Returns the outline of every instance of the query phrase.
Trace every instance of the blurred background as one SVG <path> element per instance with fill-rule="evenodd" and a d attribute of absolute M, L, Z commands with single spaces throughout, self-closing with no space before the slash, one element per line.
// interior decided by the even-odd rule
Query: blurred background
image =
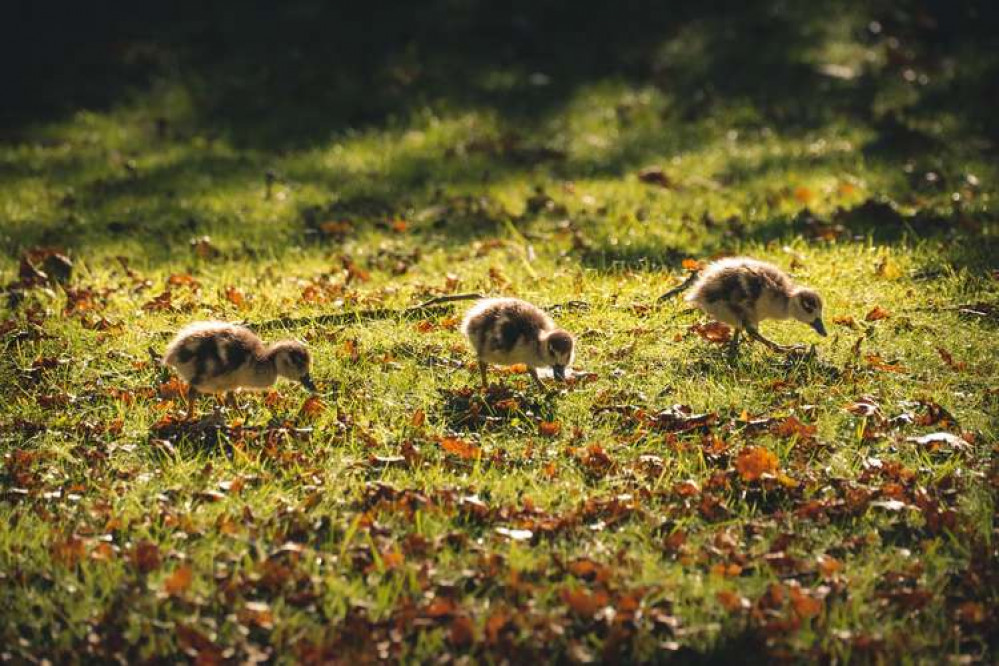
<path fill-rule="evenodd" d="M 72 244 L 111 233 L 155 233 L 186 240 L 194 231 L 226 229 L 228 217 L 197 203 L 180 212 L 162 202 L 121 202 L 130 195 L 220 192 L 263 187 L 267 178 L 297 190 L 296 212 L 269 217 L 300 225 L 309 206 L 359 219 L 372 212 L 371 198 L 381 199 L 379 217 L 408 214 L 446 191 L 459 192 L 501 179 L 525 177 L 528 190 L 548 181 L 620 177 L 667 157 L 713 147 L 724 158 L 727 140 L 848 141 L 850 168 L 858 177 L 882 181 L 877 189 L 902 201 L 916 189 L 938 190 L 944 206 L 970 164 L 993 160 L 999 135 L 999 68 L 996 2 L 968 0 L 844 1 L 585 2 L 452 0 L 389 3 L 294 1 L 274 2 L 63 3 L 16 0 L 5 3 L 0 138 L 7 147 L 34 144 L 41 152 L 8 152 L 0 164 L 0 185 L 25 191 L 42 172 L 48 189 L 26 210 L 23 198 L 7 208 L 7 250 L 47 241 Z M 773 156 L 708 168 L 697 176 L 723 189 L 815 166 L 829 150 L 811 155 Z M 822 209 L 806 196 L 774 208 L 773 197 L 757 191 L 752 201 L 719 198 L 708 191 L 700 208 L 715 217 L 754 208 L 759 219 L 742 222 L 780 227 L 806 204 Z M 382 164 L 352 168 L 350 142 L 381 137 Z M 98 170 L 85 151 L 97 141 L 109 156 Z M 73 156 L 44 151 L 69 140 Z M 329 208 L 332 191 L 341 208 Z"/>

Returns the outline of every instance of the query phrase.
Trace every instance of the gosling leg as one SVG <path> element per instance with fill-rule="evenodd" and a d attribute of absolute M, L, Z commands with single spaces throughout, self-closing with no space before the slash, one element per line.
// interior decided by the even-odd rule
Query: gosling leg
<path fill-rule="evenodd" d="M 483 359 L 479 358 L 477 363 L 479 368 L 482 386 L 483 390 L 488 390 L 487 369 L 487 363 Z"/>
<path fill-rule="evenodd" d="M 194 418 L 195 404 L 197 398 L 199 394 L 196 388 L 192 385 L 188 386 L 187 399 L 188 407 L 185 419 L 189 421 Z"/>
<path fill-rule="evenodd" d="M 536 368 L 529 368 L 529 372 L 534 382 L 540 390 L 545 391 L 546 389 L 545 385 L 541 381 L 538 375 Z"/>
<path fill-rule="evenodd" d="M 729 356 L 734 359 L 738 354 L 742 329 L 740 328 L 736 328 L 729 343 L 728 350 Z"/>
<path fill-rule="evenodd" d="M 779 353 L 787 353 L 793 350 L 793 348 L 781 345 L 770 340 L 765 337 L 754 327 L 747 327 L 746 330 L 747 334 L 753 339 L 763 344 L 773 351 Z"/>

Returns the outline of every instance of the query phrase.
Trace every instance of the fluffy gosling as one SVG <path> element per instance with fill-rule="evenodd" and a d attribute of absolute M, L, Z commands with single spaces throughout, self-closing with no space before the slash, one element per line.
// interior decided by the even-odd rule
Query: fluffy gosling
<path fill-rule="evenodd" d="M 305 344 L 292 340 L 285 340 L 266 346 L 255 333 L 244 327 L 221 322 L 208 321 L 192 323 L 178 332 L 167 348 L 162 363 L 175 369 L 180 377 L 189 383 L 187 419 L 193 418 L 195 400 L 199 394 L 227 392 L 227 401 L 232 402 L 234 389 L 262 390 L 273 385 L 279 376 L 300 382 L 310 391 L 317 390 L 309 374 L 310 356 Z"/>
<path fill-rule="evenodd" d="M 548 315 L 532 304 L 513 298 L 493 298 L 478 301 L 466 314 L 461 325 L 461 330 L 476 352 L 483 388 L 487 388 L 487 364 L 511 365 L 521 363 L 528 366 L 532 378 L 539 388 L 544 388 L 535 368 L 551 366 L 556 380 L 564 381 L 566 367 L 572 363 L 574 355 L 574 339 L 571 334 L 557 327 Z"/>
<path fill-rule="evenodd" d="M 795 349 L 772 342 L 759 333 L 757 324 L 766 319 L 793 319 L 807 324 L 822 336 L 827 335 L 822 319 L 823 304 L 820 295 L 813 290 L 796 286 L 788 275 L 775 265 L 747 258 L 725 258 L 711 263 L 702 273 L 685 299 L 716 319 L 735 328 L 730 350 L 733 354 L 738 348 L 740 331 L 744 330 L 752 338 L 764 344 L 773 351 L 786 352 Z"/>

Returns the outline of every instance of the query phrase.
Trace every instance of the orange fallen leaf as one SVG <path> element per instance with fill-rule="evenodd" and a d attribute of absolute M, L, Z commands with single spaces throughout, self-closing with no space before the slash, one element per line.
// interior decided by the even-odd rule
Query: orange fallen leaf
<path fill-rule="evenodd" d="M 94 547 L 90 554 L 90 558 L 96 561 L 111 561 L 114 557 L 114 548 L 108 543 L 102 541 Z"/>
<path fill-rule="evenodd" d="M 357 341 L 353 338 L 349 338 L 344 341 L 343 348 L 344 354 L 349 358 L 351 362 L 356 364 L 359 360 L 359 350 Z"/>
<path fill-rule="evenodd" d="M 173 274 L 168 277 L 167 282 L 168 286 L 184 286 L 189 288 L 192 290 L 198 290 L 201 286 L 199 281 L 188 274 Z"/>
<path fill-rule="evenodd" d="M 423 409 L 417 408 L 413 413 L 410 420 L 410 425 L 415 428 L 419 428 L 423 426 L 426 419 L 426 415 Z"/>
<path fill-rule="evenodd" d="M 243 291 L 235 287 L 230 286 L 225 288 L 225 298 L 231 303 L 241 309 L 246 305 L 246 300 Z"/>
<path fill-rule="evenodd" d="M 314 418 L 322 414 L 326 407 L 325 403 L 317 395 L 311 395 L 303 403 L 300 409 L 300 414 L 310 418 Z"/>
<path fill-rule="evenodd" d="M 404 564 L 405 558 L 402 552 L 397 549 L 387 549 L 380 554 L 383 566 L 386 570 L 396 569 Z"/>
<path fill-rule="evenodd" d="M 793 416 L 788 416 L 771 427 L 771 431 L 775 434 L 782 437 L 791 437 L 796 435 L 803 439 L 811 439 L 817 431 L 817 427 L 813 425 L 808 425 L 803 423 Z"/>
<path fill-rule="evenodd" d="M 485 628 L 486 641 L 489 645 L 494 646 L 498 645 L 503 631 L 510 622 L 509 616 L 502 610 L 495 610 L 486 621 Z"/>
<path fill-rule="evenodd" d="M 177 568 L 173 572 L 164 582 L 164 590 L 167 594 L 174 595 L 180 595 L 189 588 L 192 581 L 192 568 L 188 565 L 184 564 Z"/>
<path fill-rule="evenodd" d="M 891 316 L 889 312 L 880 306 L 876 306 L 865 315 L 865 321 L 871 322 L 885 319 Z"/>
<path fill-rule="evenodd" d="M 467 615 L 458 615 L 452 620 L 448 636 L 448 640 L 454 647 L 466 647 L 474 643 L 475 637 L 474 625 L 471 620 Z"/>
<path fill-rule="evenodd" d="M 604 592 L 600 591 L 590 593 L 583 589 L 570 589 L 566 588 L 561 591 L 561 598 L 574 613 L 582 617 L 590 618 L 597 612 L 608 605 L 610 600 L 608 595 Z"/>
<path fill-rule="evenodd" d="M 453 438 L 444 438 L 439 441 L 442 448 L 447 452 L 465 460 L 475 459 L 481 456 L 481 449 L 473 444 L 464 440 Z"/>
<path fill-rule="evenodd" d="M 865 357 L 867 364 L 874 369 L 886 372 L 896 372 L 900 373 L 905 371 L 905 369 L 901 364 L 896 362 L 894 363 L 886 362 L 879 354 L 867 354 Z"/>
<path fill-rule="evenodd" d="M 715 563 L 710 569 L 710 574 L 720 577 L 736 577 L 742 572 L 742 568 L 740 565 L 733 563 Z"/>
<path fill-rule="evenodd" d="M 988 615 L 984 605 L 982 603 L 974 601 L 965 601 L 958 606 L 956 614 L 958 620 L 966 624 L 980 624 L 984 622 Z"/>
<path fill-rule="evenodd" d="M 731 613 L 750 609 L 750 603 L 748 599 L 738 593 L 728 590 L 721 590 L 716 593 L 716 598 L 726 610 Z"/>
<path fill-rule="evenodd" d="M 818 556 L 816 560 L 818 568 L 823 577 L 828 578 L 839 572 L 843 567 L 842 562 L 831 556 L 823 554 Z"/>
<path fill-rule="evenodd" d="M 664 547 L 669 553 L 678 553 L 685 543 L 687 538 L 686 532 L 681 529 L 677 529 L 668 536 L 664 541 Z"/>
<path fill-rule="evenodd" d="M 188 386 L 177 378 L 173 377 L 160 385 L 158 390 L 160 398 L 167 400 L 182 398 L 186 398 L 188 393 Z"/>
<path fill-rule="evenodd" d="M 748 447 L 739 452 L 735 465 L 736 469 L 743 481 L 749 482 L 759 480 L 764 474 L 775 475 L 778 468 L 778 462 L 776 456 L 766 448 L 760 447 Z"/>
<path fill-rule="evenodd" d="M 698 495 L 700 493 L 700 489 L 697 483 L 692 480 L 684 480 L 686 481 L 681 481 L 675 484 L 672 489 L 673 493 L 680 497 L 690 497 Z"/>
<path fill-rule="evenodd" d="M 822 602 L 808 594 L 807 592 L 796 586 L 792 586 L 790 589 L 791 604 L 795 614 L 802 619 L 806 619 L 818 616 L 823 608 Z"/>
<path fill-rule="evenodd" d="M 435 597 L 424 610 L 423 613 L 426 617 L 433 618 L 440 618 L 455 614 L 458 607 L 454 600 L 449 597 Z"/>
<path fill-rule="evenodd" d="M 714 344 L 725 344 L 731 341 L 732 329 L 724 323 L 714 321 L 706 324 L 694 324 L 689 327 L 690 331 L 696 334 L 703 339 Z"/>
<path fill-rule="evenodd" d="M 75 567 L 78 562 L 85 556 L 86 552 L 84 541 L 75 535 L 71 534 L 65 538 L 56 540 L 50 548 L 51 555 L 55 561 L 69 568 Z"/>
<path fill-rule="evenodd" d="M 553 438 L 558 436 L 561 431 L 561 425 L 559 422 L 541 421 L 538 427 L 540 436 Z"/>

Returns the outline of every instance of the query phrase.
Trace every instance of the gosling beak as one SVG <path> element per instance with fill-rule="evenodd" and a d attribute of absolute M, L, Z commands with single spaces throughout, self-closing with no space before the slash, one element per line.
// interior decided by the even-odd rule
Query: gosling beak
<path fill-rule="evenodd" d="M 818 333 L 823 337 L 827 336 L 827 332 L 824 325 L 822 320 L 820 318 L 811 322 L 810 326 Z"/>
<path fill-rule="evenodd" d="M 309 374 L 301 376 L 300 380 L 303 386 L 307 389 L 312 392 L 316 392 L 317 388 Z"/>
<path fill-rule="evenodd" d="M 565 374 L 566 366 L 562 365 L 553 365 L 553 374 L 555 378 L 559 381 L 565 381 Z"/>

